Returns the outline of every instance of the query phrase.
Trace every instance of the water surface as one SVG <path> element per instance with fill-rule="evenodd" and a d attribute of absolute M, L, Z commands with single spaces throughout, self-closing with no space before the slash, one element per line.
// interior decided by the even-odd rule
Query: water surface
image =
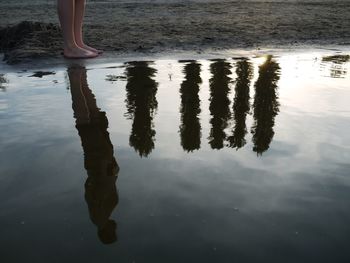
<path fill-rule="evenodd" d="M 347 54 L 328 54 L 306 53 L 275 56 L 254 56 L 219 59 L 134 61 L 85 66 L 76 62 L 64 67 L 33 71 L 11 70 L 0 75 L 0 245 L 2 262 L 21 262 L 29 259 L 34 262 L 200 262 L 349 262 L 350 221 L 350 136 L 348 131 L 350 116 L 350 63 Z"/>

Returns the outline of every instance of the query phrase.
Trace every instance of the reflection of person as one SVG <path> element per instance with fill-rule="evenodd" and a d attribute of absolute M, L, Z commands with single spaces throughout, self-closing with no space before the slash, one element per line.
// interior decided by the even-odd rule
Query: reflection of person
<path fill-rule="evenodd" d="M 116 239 L 116 224 L 113 220 L 109 219 L 113 210 L 118 203 L 118 197 L 117 190 L 115 185 L 119 168 L 114 156 L 113 146 L 110 140 L 108 130 L 108 120 L 105 113 L 97 107 L 95 98 L 87 83 L 86 76 L 86 69 L 82 67 L 73 67 L 68 69 L 72 99 L 72 106 L 76 120 L 76 127 L 80 136 L 84 153 L 84 165 L 88 175 L 85 185 L 85 198 L 88 205 L 91 220 L 98 228 L 98 235 L 101 241 L 106 244 L 113 243 Z"/>
<path fill-rule="evenodd" d="M 57 0 L 58 9 L 58 13 L 63 35 L 64 45 L 64 56 L 68 58 L 93 58 L 97 56 L 102 52 L 85 44 L 83 40 L 83 36 L 82 29 L 83 19 L 85 11 L 85 6 L 86 0 Z"/>

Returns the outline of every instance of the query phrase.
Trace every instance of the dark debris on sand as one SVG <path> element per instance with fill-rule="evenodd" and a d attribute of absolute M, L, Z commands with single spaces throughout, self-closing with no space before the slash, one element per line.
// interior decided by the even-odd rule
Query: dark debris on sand
<path fill-rule="evenodd" d="M 114 82 L 120 80 L 125 80 L 128 78 L 125 76 L 120 76 L 109 74 L 111 75 L 107 75 L 106 77 L 106 81 Z"/>
<path fill-rule="evenodd" d="M 333 55 L 331 56 L 327 56 L 322 58 L 322 61 L 325 62 L 332 62 L 338 64 L 346 63 L 346 62 L 350 61 L 350 55 Z"/>
<path fill-rule="evenodd" d="M 38 71 L 34 72 L 34 74 L 28 77 L 34 77 L 41 78 L 48 75 L 54 75 L 57 73 L 50 71 L 45 72 L 47 71 Z"/>
<path fill-rule="evenodd" d="M 5 90 L 5 85 L 4 84 L 8 83 L 7 79 L 5 78 L 4 74 L 0 74 L 0 90 Z"/>
<path fill-rule="evenodd" d="M 56 25 L 49 23 L 23 21 L 16 25 L 3 28 L 0 28 L 0 52 L 4 53 L 4 60 L 9 64 L 13 64 L 36 58 L 55 57 L 59 55 L 62 48 L 62 38 L 60 28 Z"/>
<path fill-rule="evenodd" d="M 7 83 L 7 81 L 4 76 L 4 74 L 0 74 L 0 85 L 4 83 Z"/>

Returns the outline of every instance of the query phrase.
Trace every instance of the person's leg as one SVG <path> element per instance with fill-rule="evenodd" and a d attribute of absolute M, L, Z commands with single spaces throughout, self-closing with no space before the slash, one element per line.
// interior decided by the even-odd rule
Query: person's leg
<path fill-rule="evenodd" d="M 84 49 L 97 53 L 101 53 L 102 52 L 98 50 L 85 44 L 83 38 L 83 31 L 82 33 L 83 22 L 85 11 L 85 6 L 86 0 L 75 0 L 75 11 L 74 24 L 75 40 L 78 46 Z"/>
<path fill-rule="evenodd" d="M 64 55 L 69 58 L 90 58 L 98 56 L 96 53 L 80 48 L 77 44 L 75 40 L 74 23 L 75 4 L 75 0 L 58 0 L 57 3 L 58 10 L 58 14 L 60 22 L 63 35 L 64 45 Z"/>

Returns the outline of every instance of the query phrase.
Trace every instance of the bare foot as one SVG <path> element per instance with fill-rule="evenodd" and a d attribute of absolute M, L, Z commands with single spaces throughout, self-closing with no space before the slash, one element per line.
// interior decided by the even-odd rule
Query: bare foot
<path fill-rule="evenodd" d="M 101 54 L 103 53 L 103 50 L 99 50 L 89 46 L 83 43 L 84 44 L 79 44 L 77 45 L 83 49 L 96 53 Z"/>
<path fill-rule="evenodd" d="M 99 53 L 95 52 L 80 48 L 81 47 L 76 47 L 72 48 L 65 48 L 64 51 L 64 56 L 67 58 L 94 58 L 98 56 L 98 54 Z"/>

